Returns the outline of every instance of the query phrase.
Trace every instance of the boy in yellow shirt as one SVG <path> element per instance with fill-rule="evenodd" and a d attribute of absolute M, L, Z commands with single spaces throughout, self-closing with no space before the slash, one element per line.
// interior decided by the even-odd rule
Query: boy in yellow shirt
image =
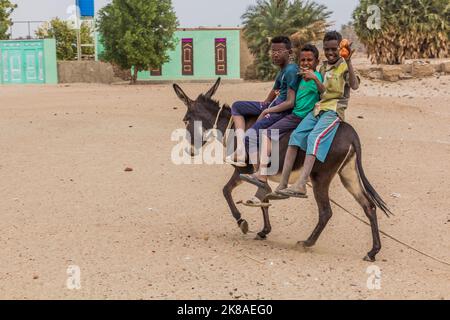
<path fill-rule="evenodd" d="M 314 109 L 300 124 L 296 130 L 292 133 L 283 169 L 282 180 L 276 191 L 276 193 L 286 196 L 303 198 L 307 195 L 306 184 L 308 179 L 314 166 L 316 159 L 324 163 L 340 123 L 345 120 L 345 109 L 347 108 L 350 96 L 350 89 L 357 90 L 359 87 L 359 79 L 356 74 L 351 61 L 352 51 L 345 61 L 339 54 L 339 46 L 342 40 L 342 35 L 336 31 L 326 32 L 324 39 L 324 49 L 327 60 L 323 65 L 320 70 L 324 80 L 324 90 L 322 94 L 320 102 L 317 103 Z M 298 148 L 300 148 L 306 152 L 306 156 L 299 180 L 289 188 L 287 188 L 289 179 L 295 160 L 297 156 Z"/>

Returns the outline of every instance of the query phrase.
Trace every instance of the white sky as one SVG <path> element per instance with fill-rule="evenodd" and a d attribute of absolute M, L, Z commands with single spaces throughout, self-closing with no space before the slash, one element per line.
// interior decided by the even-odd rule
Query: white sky
<path fill-rule="evenodd" d="M 181 27 L 214 26 L 237 26 L 241 24 L 241 16 L 249 5 L 255 4 L 257 0 L 172 0 Z M 68 18 L 67 8 L 75 3 L 75 0 L 10 0 L 19 5 L 12 17 L 15 21 L 27 20 L 45 21 L 55 17 L 59 17 L 64 19 Z M 338 30 L 341 25 L 346 23 L 351 20 L 351 15 L 359 0 L 315 0 L 317 3 L 324 4 L 334 13 L 330 20 L 335 22 L 335 26 Z M 13 31 L 13 37 L 25 36 L 29 33 L 26 25 L 15 24 Z M 95 0 L 96 11 L 112 0 Z M 31 28 L 32 33 L 37 25 L 32 23 Z"/>

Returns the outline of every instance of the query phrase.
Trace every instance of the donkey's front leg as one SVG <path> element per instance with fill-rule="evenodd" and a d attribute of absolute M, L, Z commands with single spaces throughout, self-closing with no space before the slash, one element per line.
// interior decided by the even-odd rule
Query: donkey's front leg
<path fill-rule="evenodd" d="M 256 237 L 255 236 L 255 240 L 266 240 L 267 238 L 267 236 L 271 231 L 272 230 L 269 217 L 269 208 L 267 207 L 261 207 L 261 208 L 263 215 L 264 226 L 262 231 L 258 233 Z"/>
<path fill-rule="evenodd" d="M 236 168 L 234 172 L 228 183 L 227 183 L 223 189 L 223 194 L 228 204 L 232 214 L 241 230 L 245 234 L 247 234 L 249 230 L 248 224 L 246 220 L 242 218 L 241 214 L 237 208 L 233 200 L 232 196 L 232 192 L 236 187 L 242 183 L 239 177 L 240 173 Z"/>
<path fill-rule="evenodd" d="M 258 233 L 256 237 L 255 236 L 255 240 L 265 240 L 267 239 L 267 235 L 271 232 L 272 228 L 271 227 L 269 215 L 269 208 L 267 207 L 261 207 L 263 218 L 264 226 L 262 231 Z M 271 188 L 269 187 L 267 188 L 258 188 L 257 192 L 254 196 L 259 199 L 262 203 L 267 204 L 268 204 L 267 195 L 272 192 Z"/>

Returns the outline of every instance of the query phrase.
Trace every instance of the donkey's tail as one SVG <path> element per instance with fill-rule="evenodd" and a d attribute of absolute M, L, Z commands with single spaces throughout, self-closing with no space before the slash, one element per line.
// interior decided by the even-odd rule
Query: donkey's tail
<path fill-rule="evenodd" d="M 356 155 L 357 170 L 365 193 L 368 198 L 372 203 L 374 205 L 381 209 L 386 215 L 388 217 L 394 214 L 390 210 L 387 205 L 368 180 L 364 172 L 362 165 L 362 156 L 361 145 L 360 140 L 357 133 L 353 145 L 355 149 Z"/>

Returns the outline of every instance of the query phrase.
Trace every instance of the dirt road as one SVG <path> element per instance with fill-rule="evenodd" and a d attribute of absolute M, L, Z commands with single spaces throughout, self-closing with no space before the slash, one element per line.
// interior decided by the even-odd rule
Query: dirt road
<path fill-rule="evenodd" d="M 450 268 L 418 254 L 382 236 L 383 248 L 375 265 L 381 269 L 381 290 L 368 290 L 367 285 L 369 263 L 361 260 L 371 246 L 371 229 L 335 206 L 333 218 L 316 246 L 307 252 L 301 252 L 293 245 L 309 235 L 318 220 L 314 199 L 276 202 L 271 210 L 273 231 L 266 242 L 253 241 L 254 234 L 242 235 L 231 216 L 221 191 L 233 169 L 227 166 L 175 166 L 169 157 L 175 143 L 169 139 L 173 130 L 183 127 L 182 120 L 185 109 L 168 85 L 139 86 L 61 85 L 57 86 L 0 86 L 0 213 L 0 299 L 11 299 L 341 299 L 417 298 L 450 299 Z M 346 117 L 360 134 L 363 146 L 363 163 L 368 178 L 396 215 L 389 219 L 379 213 L 380 229 L 434 256 L 450 261 L 450 134 L 450 76 L 390 84 L 366 81 L 353 98 Z M 227 104 L 239 99 L 262 99 L 271 85 L 267 83 L 222 84 L 216 97 Z M 336 178 L 330 195 L 344 207 L 363 218 L 362 211 Z M 262 215 L 258 209 L 241 208 L 253 232 L 262 227 Z M 80 268 L 81 290 L 67 289 L 68 269 L 72 264 Z M 242 184 L 234 194 L 235 200 L 245 199 L 253 194 L 254 187 Z M 208 88 L 208 84 L 184 84 L 183 88 L 193 97 Z"/>

